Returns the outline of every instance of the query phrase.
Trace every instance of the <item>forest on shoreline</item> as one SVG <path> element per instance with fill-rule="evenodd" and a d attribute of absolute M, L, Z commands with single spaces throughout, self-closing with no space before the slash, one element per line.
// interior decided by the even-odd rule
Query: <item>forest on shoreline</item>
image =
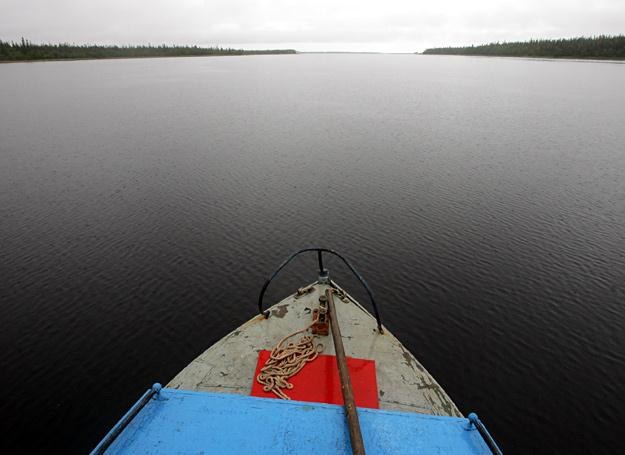
<path fill-rule="evenodd" d="M 425 50 L 422 54 L 431 55 L 464 55 L 487 56 L 532 57 L 557 58 L 625 59 L 625 35 L 611 36 L 602 35 L 594 37 L 582 37 L 566 39 L 540 40 L 532 40 L 525 42 L 499 42 L 475 46 L 430 48 Z"/>
<path fill-rule="evenodd" d="M 79 45 L 63 43 L 59 44 L 35 44 L 23 38 L 18 42 L 8 42 L 0 40 L 0 61 L 54 60 L 69 59 L 94 59 L 117 58 L 166 57 L 197 56 L 261 55 L 266 54 L 295 54 L 296 50 L 288 49 L 256 50 L 250 50 L 216 47 L 152 45 L 128 46 L 104 45 Z"/>

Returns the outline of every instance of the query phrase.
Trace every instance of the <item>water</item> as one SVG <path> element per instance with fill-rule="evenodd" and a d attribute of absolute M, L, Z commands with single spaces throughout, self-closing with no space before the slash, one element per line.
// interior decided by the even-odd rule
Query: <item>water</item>
<path fill-rule="evenodd" d="M 274 56 L 59 62 L 0 65 L 0 317 L 0 404 L 4 444 L 25 449 L 84 451 L 93 446 L 150 383 L 169 380 L 200 352 L 255 313 L 256 297 L 266 277 L 291 250 L 315 244 L 336 248 L 352 260 L 376 292 L 384 322 L 425 365 L 464 412 L 477 411 L 508 453 L 601 453 L 625 451 L 621 433 L 625 412 L 625 64 L 401 55 L 298 55 Z M 315 256 L 300 261 L 273 286 L 268 299 L 280 298 L 315 278 Z M 365 295 L 338 262 L 329 262 L 334 278 L 364 301 Z"/>

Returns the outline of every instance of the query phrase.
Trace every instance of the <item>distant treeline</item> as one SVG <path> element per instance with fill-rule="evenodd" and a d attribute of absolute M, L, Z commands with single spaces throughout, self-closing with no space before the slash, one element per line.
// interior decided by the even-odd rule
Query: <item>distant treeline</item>
<path fill-rule="evenodd" d="M 271 54 L 295 54 L 296 50 L 288 49 L 264 50 L 249 50 L 214 47 L 151 45 L 133 46 L 54 44 L 34 44 L 23 38 L 18 42 L 5 42 L 0 40 L 0 61 L 41 60 L 68 59 L 132 58 L 145 57 L 207 56 L 244 55 Z"/>
<path fill-rule="evenodd" d="M 514 42 L 492 43 L 484 45 L 461 47 L 450 47 L 426 49 L 422 54 L 468 55 L 491 56 L 536 57 L 567 58 L 625 59 L 625 36 L 602 36 L 593 37 L 583 37 L 567 39 L 543 40 L 531 40 L 527 42 Z"/>

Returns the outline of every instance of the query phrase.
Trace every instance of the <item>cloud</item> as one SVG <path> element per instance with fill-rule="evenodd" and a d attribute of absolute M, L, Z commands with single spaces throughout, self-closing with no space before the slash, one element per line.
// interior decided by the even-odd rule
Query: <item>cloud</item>
<path fill-rule="evenodd" d="M 590 2 L 555 0 L 500 1 L 494 0 L 440 0 L 428 3 L 405 0 L 348 0 L 340 2 L 333 0 L 228 0 L 152 0 L 148 1 L 96 0 L 0 0 L 0 39 L 17 39 L 23 36 L 35 42 L 63 42 L 113 44 L 165 43 L 169 44 L 228 45 L 236 47 L 293 47 L 300 50 L 350 50 L 413 51 L 436 45 L 458 45 L 496 41 L 603 34 L 617 34 L 625 32 L 625 3 L 621 0 L 601 0 Z"/>

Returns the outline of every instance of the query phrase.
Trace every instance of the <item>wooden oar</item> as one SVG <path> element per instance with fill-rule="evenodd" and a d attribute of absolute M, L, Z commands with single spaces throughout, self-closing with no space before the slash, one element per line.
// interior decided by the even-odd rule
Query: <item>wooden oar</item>
<path fill-rule="evenodd" d="M 325 293 L 328 303 L 330 322 L 341 384 L 341 388 L 349 431 L 352 450 L 353 455 L 364 455 L 365 451 L 356 407 L 349 372 L 336 311 L 333 298 L 333 289 L 327 289 Z"/>

